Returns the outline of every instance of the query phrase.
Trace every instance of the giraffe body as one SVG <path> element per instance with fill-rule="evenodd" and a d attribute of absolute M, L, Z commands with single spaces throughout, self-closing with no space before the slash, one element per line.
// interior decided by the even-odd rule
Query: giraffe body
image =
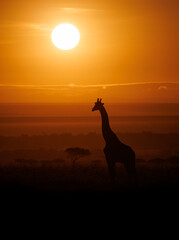
<path fill-rule="evenodd" d="M 101 99 L 97 99 L 97 102 L 96 102 L 94 107 L 93 107 L 92 111 L 99 110 L 101 114 L 102 122 L 102 132 L 106 145 L 104 149 L 104 152 L 108 166 L 109 176 L 112 183 L 115 183 L 116 177 L 116 162 L 123 163 L 128 173 L 130 183 L 131 182 L 136 180 L 135 163 L 135 153 L 131 147 L 124 144 L 120 141 L 114 132 L 110 128 L 108 115 L 103 105 L 105 104 L 101 103 Z"/>

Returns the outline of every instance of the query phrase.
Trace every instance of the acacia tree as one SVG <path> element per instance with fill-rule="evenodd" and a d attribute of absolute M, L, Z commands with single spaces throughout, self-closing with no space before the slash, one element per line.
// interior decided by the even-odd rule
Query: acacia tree
<path fill-rule="evenodd" d="M 82 157 L 85 157 L 90 155 L 90 151 L 87 149 L 85 149 L 76 147 L 74 148 L 68 148 L 64 151 L 68 154 L 69 157 L 72 161 L 72 166 L 74 169 L 76 161 Z"/>

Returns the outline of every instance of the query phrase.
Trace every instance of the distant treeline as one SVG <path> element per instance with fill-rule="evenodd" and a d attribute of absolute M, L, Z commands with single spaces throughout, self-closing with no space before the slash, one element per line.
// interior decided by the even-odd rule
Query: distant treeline
<path fill-rule="evenodd" d="M 58 135 L 35 135 L 31 136 L 27 135 L 4 137 L 6 136 L 0 136 L 0 151 L 9 150 L 24 149 L 37 149 L 41 148 L 46 149 L 54 149 L 59 150 L 64 149 L 68 147 L 79 147 L 93 149 L 103 149 L 105 144 L 101 134 L 94 133 L 82 134 L 79 135 L 65 134 L 66 133 Z M 141 149 L 145 150 L 152 149 L 167 149 L 171 150 L 175 149 L 179 149 L 179 134 L 171 133 L 166 134 L 162 133 L 163 134 L 158 134 L 150 132 L 143 132 L 139 133 L 119 133 L 117 134 L 121 141 L 122 141 L 126 144 L 131 145 L 135 150 Z"/>

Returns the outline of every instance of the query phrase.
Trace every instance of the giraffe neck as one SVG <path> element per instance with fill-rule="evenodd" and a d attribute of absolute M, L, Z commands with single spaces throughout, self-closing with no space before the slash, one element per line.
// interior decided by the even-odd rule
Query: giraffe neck
<path fill-rule="evenodd" d="M 108 115 L 104 107 L 103 107 L 98 111 L 100 111 L 102 120 L 102 133 L 104 138 L 106 142 L 110 141 L 111 136 L 113 133 L 110 127 Z"/>

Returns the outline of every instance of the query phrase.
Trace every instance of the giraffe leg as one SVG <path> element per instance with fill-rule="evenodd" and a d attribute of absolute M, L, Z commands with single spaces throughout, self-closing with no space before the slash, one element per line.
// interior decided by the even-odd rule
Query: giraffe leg
<path fill-rule="evenodd" d="M 125 166 L 128 176 L 129 185 L 131 188 L 132 182 L 132 175 L 130 169 L 130 168 L 126 163 Z"/>
<path fill-rule="evenodd" d="M 127 171 L 129 180 L 129 186 L 131 187 L 136 186 L 137 182 L 137 178 L 135 166 L 135 159 L 127 159 L 129 160 L 125 161 L 124 165 Z"/>
<path fill-rule="evenodd" d="M 110 182 L 113 186 L 116 182 L 116 170 L 115 161 L 110 161 L 112 160 L 108 161 L 110 160 L 107 161 L 108 165 L 108 170 L 110 181 Z"/>

